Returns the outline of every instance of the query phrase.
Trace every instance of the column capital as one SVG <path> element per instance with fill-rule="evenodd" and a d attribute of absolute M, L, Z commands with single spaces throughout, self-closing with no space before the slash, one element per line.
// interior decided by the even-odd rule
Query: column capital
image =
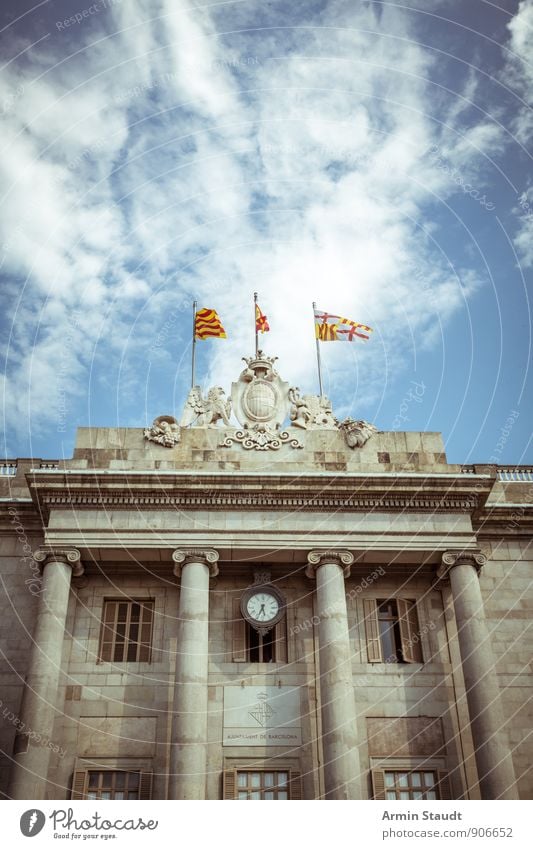
<path fill-rule="evenodd" d="M 175 576 L 179 578 L 181 576 L 182 568 L 189 563 L 199 563 L 205 565 L 209 568 L 209 577 L 216 577 L 219 572 L 218 564 L 219 556 L 217 550 L 206 548 L 208 549 L 177 549 L 171 554 L 175 565 L 173 571 Z"/>
<path fill-rule="evenodd" d="M 307 554 L 308 563 L 305 574 L 310 578 L 315 578 L 317 569 L 326 564 L 334 564 L 339 565 L 342 569 L 346 578 L 350 576 L 350 568 L 354 561 L 354 555 L 347 550 L 339 549 L 337 550 L 312 550 Z"/>
<path fill-rule="evenodd" d="M 72 567 L 72 573 L 74 577 L 80 577 L 84 572 L 84 567 L 81 561 L 81 555 L 78 549 L 48 546 L 42 546 L 34 551 L 33 555 L 33 559 L 39 564 L 42 571 L 47 564 L 53 562 L 61 562 Z"/>
<path fill-rule="evenodd" d="M 442 555 L 441 563 L 437 570 L 437 580 L 445 580 L 449 579 L 449 573 L 455 566 L 467 564 L 473 566 L 479 575 L 488 558 L 479 551 L 480 550 L 452 550 L 444 552 Z"/>

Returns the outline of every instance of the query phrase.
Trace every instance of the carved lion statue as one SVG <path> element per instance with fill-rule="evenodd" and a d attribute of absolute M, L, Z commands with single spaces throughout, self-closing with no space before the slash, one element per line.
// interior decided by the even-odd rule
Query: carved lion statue
<path fill-rule="evenodd" d="M 182 428 L 191 425 L 203 427 L 215 426 L 220 419 L 226 425 L 230 425 L 229 418 L 231 414 L 231 399 L 226 399 L 224 390 L 220 387 L 212 387 L 208 390 L 207 399 L 203 398 L 200 386 L 191 387 L 184 409 L 181 420 Z"/>

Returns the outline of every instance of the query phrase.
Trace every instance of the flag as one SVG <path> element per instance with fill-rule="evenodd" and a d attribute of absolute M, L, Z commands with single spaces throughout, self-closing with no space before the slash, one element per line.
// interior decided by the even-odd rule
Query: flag
<path fill-rule="evenodd" d="M 216 310 L 204 308 L 197 311 L 195 317 L 195 338 L 203 340 L 209 338 L 227 338 L 227 336 Z"/>
<path fill-rule="evenodd" d="M 262 332 L 260 333 L 268 332 L 270 329 L 266 315 L 264 315 L 259 307 L 256 302 L 255 308 L 256 322 L 256 332 Z"/>
<path fill-rule="evenodd" d="M 369 340 L 369 334 L 374 330 L 368 326 L 337 315 L 333 315 L 316 309 L 314 310 L 316 338 L 320 341 L 353 341 L 355 336 L 364 340 Z"/>

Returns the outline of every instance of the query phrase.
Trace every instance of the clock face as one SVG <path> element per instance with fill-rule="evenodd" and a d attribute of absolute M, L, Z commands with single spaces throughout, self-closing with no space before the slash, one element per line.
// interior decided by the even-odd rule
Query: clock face
<path fill-rule="evenodd" d="M 278 615 L 280 608 L 279 600 L 271 593 L 264 591 L 259 591 L 250 596 L 246 603 L 246 610 L 250 618 L 259 623 L 268 623 L 275 619 Z"/>

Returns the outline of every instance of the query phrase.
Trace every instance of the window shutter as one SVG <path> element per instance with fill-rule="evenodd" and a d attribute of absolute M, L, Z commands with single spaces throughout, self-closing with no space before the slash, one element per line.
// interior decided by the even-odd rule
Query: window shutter
<path fill-rule="evenodd" d="M 275 658 L 276 662 L 280 662 L 287 663 L 287 628 L 285 616 L 275 627 L 274 633 L 275 647 Z"/>
<path fill-rule="evenodd" d="M 444 771 L 438 770 L 438 779 L 439 795 L 441 800 L 450 800 L 454 797 L 452 797 L 450 781 L 448 773 Z"/>
<path fill-rule="evenodd" d="M 232 619 L 232 662 L 246 662 L 247 658 L 246 639 L 246 623 L 242 616 L 240 609 L 240 598 L 233 598 Z"/>
<path fill-rule="evenodd" d="M 148 771 L 142 771 L 140 775 L 139 796 L 139 800 L 148 800 L 152 798 L 152 787 L 153 773 Z"/>
<path fill-rule="evenodd" d="M 289 800 L 302 800 L 303 796 L 302 793 L 302 783 L 301 772 L 291 769 L 290 772 L 290 789 Z"/>
<path fill-rule="evenodd" d="M 375 800 L 385 800 L 385 771 L 381 769 L 373 769 L 371 773 L 372 780 L 373 798 Z"/>
<path fill-rule="evenodd" d="M 422 656 L 416 607 L 415 603 L 398 597 L 397 601 L 402 648 L 403 662 L 412 663 L 422 662 Z"/>
<path fill-rule="evenodd" d="M 236 769 L 228 769 L 224 770 L 223 777 L 223 800 L 234 800 L 236 797 Z"/>
<path fill-rule="evenodd" d="M 372 663 L 377 662 L 383 662 L 382 650 L 380 638 L 378 616 L 377 603 L 375 599 L 363 599 L 363 606 L 365 625 L 367 652 L 368 662 Z"/>
<path fill-rule="evenodd" d="M 73 800 L 81 800 L 85 798 L 85 789 L 87 773 L 85 770 L 75 770 L 73 774 L 71 798 Z"/>

